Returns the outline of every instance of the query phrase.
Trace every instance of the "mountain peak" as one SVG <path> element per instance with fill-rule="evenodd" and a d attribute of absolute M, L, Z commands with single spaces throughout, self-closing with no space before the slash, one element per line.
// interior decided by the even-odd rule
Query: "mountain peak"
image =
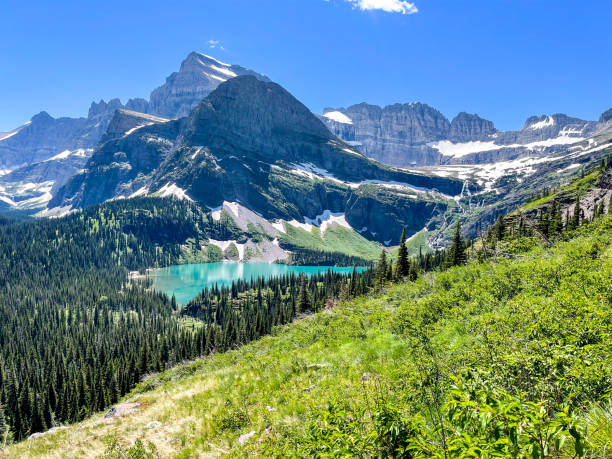
<path fill-rule="evenodd" d="M 599 121 L 600 123 L 604 123 L 609 121 L 612 120 L 612 108 L 611 108 L 600 115 Z"/>
<path fill-rule="evenodd" d="M 52 121 L 55 119 L 46 111 L 42 111 L 35 115 L 31 118 L 31 122 L 36 123 Z"/>
<path fill-rule="evenodd" d="M 166 83 L 153 91 L 150 97 L 148 112 L 168 118 L 179 118 L 187 116 L 193 108 L 199 104 L 202 100 L 222 83 L 237 76 L 244 75 L 252 75 L 264 81 L 270 81 L 267 77 L 251 70 L 235 65 L 226 64 L 215 58 L 195 51 L 188 54 L 181 64 L 179 71 L 173 73 L 166 79 Z"/>
<path fill-rule="evenodd" d="M 97 103 L 93 101 L 89 109 L 88 118 L 90 118 L 101 115 L 113 114 L 115 110 L 123 107 L 120 100 L 117 97 L 106 102 L 102 99 Z"/>
<path fill-rule="evenodd" d="M 487 120 L 480 117 L 476 114 L 470 114 L 466 112 L 461 112 L 451 121 L 449 135 L 449 139 L 453 141 L 462 142 L 481 140 L 497 132 L 492 121 Z"/>
<path fill-rule="evenodd" d="M 201 144 L 205 140 L 210 141 L 211 137 L 222 138 L 226 133 L 228 139 L 239 137 L 252 144 L 267 138 L 272 135 L 292 135 L 317 137 L 326 141 L 333 137 L 323 123 L 305 106 L 278 84 L 261 80 L 251 75 L 244 75 L 229 80 L 223 83 L 204 100 L 193 112 L 189 119 L 190 124 L 186 135 L 196 144 Z"/>

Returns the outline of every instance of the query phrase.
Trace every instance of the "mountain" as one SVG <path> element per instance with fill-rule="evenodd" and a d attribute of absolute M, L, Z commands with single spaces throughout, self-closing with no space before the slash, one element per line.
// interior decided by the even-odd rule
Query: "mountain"
<path fill-rule="evenodd" d="M 461 193 L 465 180 L 408 172 L 382 165 L 367 158 L 336 138 L 318 118 L 281 86 L 250 76 L 240 76 L 223 83 L 197 106 L 187 117 L 177 120 L 148 119 L 146 125 L 135 128 L 125 120 L 138 115 L 119 110 L 109 126 L 124 126 L 116 132 L 109 132 L 86 165 L 84 171 L 74 176 L 52 199 L 45 214 L 77 209 L 109 200 L 147 195 L 173 196 L 194 201 L 213 210 L 226 202 L 236 203 L 283 227 L 291 221 L 304 225 L 322 215 L 341 214 L 347 224 L 374 239 L 389 244 L 396 241 L 403 226 L 412 234 L 431 221 L 448 207 L 450 197 Z"/>
<path fill-rule="evenodd" d="M 185 116 L 206 96 L 222 82 L 239 75 L 253 75 L 264 81 L 269 81 L 267 77 L 237 65 L 229 65 L 201 53 L 191 52 L 182 63 L 179 70 L 168 77 L 166 83 L 151 92 L 150 101 L 140 98 L 130 99 L 124 106 L 119 99 L 91 103 L 87 118 L 52 117 L 46 112 L 38 113 L 26 124 L 10 132 L 0 134 L 0 187 L 0 196 L 13 205 L 24 206 L 25 201 L 34 199 L 38 206 L 44 205 L 51 196 L 48 191 L 38 194 L 31 190 L 46 189 L 52 184 L 54 190 L 63 185 L 70 176 L 81 170 L 96 145 L 101 141 L 116 110 L 121 109 L 169 118 L 177 118 Z M 58 157 L 69 156 L 71 161 L 55 162 Z M 24 194 L 19 191 L 27 184 L 29 192 Z"/>
<path fill-rule="evenodd" d="M 333 133 L 342 139 L 348 141 L 367 156 L 387 164 L 403 166 L 414 164 L 429 164 L 436 163 L 438 156 L 432 149 L 427 147 L 427 143 L 447 138 L 450 128 L 450 123 L 440 112 L 425 104 L 417 103 L 392 105 L 383 108 L 365 103 L 361 103 L 345 109 L 327 109 L 324 113 L 322 118 Z"/>
<path fill-rule="evenodd" d="M 184 117 L 221 83 L 233 77 L 244 75 L 252 75 L 264 81 L 270 81 L 267 77 L 251 70 L 237 65 L 226 64 L 202 53 L 192 51 L 182 63 L 179 71 L 171 74 L 166 80 L 165 84 L 152 91 L 148 105 L 138 107 L 134 106 L 134 110 L 171 118 L 177 118 Z"/>
<path fill-rule="evenodd" d="M 602 123 L 606 123 L 612 120 L 612 108 L 610 109 L 609 109 L 600 115 L 599 122 Z"/>
<path fill-rule="evenodd" d="M 587 121 L 560 114 L 529 117 L 520 131 L 499 132 L 492 123 L 474 114 L 460 113 L 450 122 L 438 111 L 428 105 L 419 103 L 389 105 L 383 108 L 363 103 L 343 109 L 325 109 L 321 118 L 335 135 L 348 142 L 367 156 L 387 164 L 404 167 L 444 164 L 480 164 L 512 159 L 523 156 L 549 154 L 586 139 L 602 128 L 607 115 L 603 115 L 599 122 Z"/>
<path fill-rule="evenodd" d="M 451 122 L 448 134 L 448 139 L 454 142 L 464 142 L 476 140 L 484 140 L 494 135 L 498 132 L 495 128 L 493 122 L 484 119 L 475 114 L 469 114 L 465 112 L 460 112 Z"/>

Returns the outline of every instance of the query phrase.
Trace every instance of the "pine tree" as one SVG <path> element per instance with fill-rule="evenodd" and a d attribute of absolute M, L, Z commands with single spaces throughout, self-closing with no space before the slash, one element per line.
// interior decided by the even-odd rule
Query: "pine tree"
<path fill-rule="evenodd" d="M 405 228 L 403 228 L 401 234 L 399 247 L 398 254 L 398 258 L 396 264 L 396 275 L 398 278 L 402 278 L 408 275 L 410 266 L 409 267 L 408 253 L 406 245 Z"/>
<path fill-rule="evenodd" d="M 418 276 L 418 267 L 416 262 L 411 262 L 408 275 L 408 279 L 413 282 L 417 280 Z"/>
<path fill-rule="evenodd" d="M 4 444 L 5 435 L 6 435 L 9 429 L 8 422 L 7 422 L 5 413 L 4 408 L 1 404 L 0 407 L 0 444 Z"/>
<path fill-rule="evenodd" d="M 299 311 L 308 311 L 312 309 L 312 305 L 311 300 L 308 289 L 308 280 L 306 275 L 302 274 L 301 277 L 300 289 L 298 297 L 298 301 Z"/>
<path fill-rule="evenodd" d="M 449 267 L 452 266 L 457 266 L 463 264 L 467 261 L 465 250 L 465 244 L 463 239 L 461 235 L 461 226 L 459 221 L 457 221 L 456 225 L 452 244 L 447 253 L 447 256 L 445 262 L 445 266 Z"/>
<path fill-rule="evenodd" d="M 501 213 L 498 217 L 494 227 L 496 241 L 502 241 L 505 233 L 505 225 L 504 220 L 502 215 Z"/>
<path fill-rule="evenodd" d="M 378 284 L 381 285 L 385 282 L 387 275 L 387 266 L 386 253 L 384 249 L 381 252 L 378 263 L 376 267 L 376 279 Z"/>

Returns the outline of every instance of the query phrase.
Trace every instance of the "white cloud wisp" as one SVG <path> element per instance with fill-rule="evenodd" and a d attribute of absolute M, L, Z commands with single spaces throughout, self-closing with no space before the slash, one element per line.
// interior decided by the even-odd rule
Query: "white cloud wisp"
<path fill-rule="evenodd" d="M 391 13 L 410 14 L 414 14 L 418 12 L 418 9 L 415 4 L 404 0 L 344 0 L 350 3 L 354 4 L 354 6 L 362 10 L 380 10 Z"/>

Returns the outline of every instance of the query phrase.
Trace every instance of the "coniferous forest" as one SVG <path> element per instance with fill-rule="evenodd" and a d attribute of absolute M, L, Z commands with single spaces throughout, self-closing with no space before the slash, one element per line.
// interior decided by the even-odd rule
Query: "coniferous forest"
<path fill-rule="evenodd" d="M 370 282 L 370 274 L 343 276 L 331 273 L 312 277 L 288 277 L 265 282 L 260 279 L 236 284 L 232 287 L 205 291 L 180 314 L 201 318 L 204 326 L 192 328 L 183 327 L 174 300 L 148 290 L 146 282 L 128 282 L 128 271 L 179 263 L 181 255 L 180 244 L 190 237 L 229 238 L 237 231 L 229 223 L 214 221 L 191 204 L 174 200 L 151 198 L 107 203 L 64 218 L 33 223 L 12 223 L 4 218 L 0 224 L 0 408 L 0 419 L 15 441 L 56 425 L 78 421 L 114 403 L 147 374 L 165 369 L 181 361 L 215 351 L 225 350 L 247 342 L 269 332 L 273 326 L 286 323 L 300 314 L 322 309 L 327 298 L 364 293 Z"/>

